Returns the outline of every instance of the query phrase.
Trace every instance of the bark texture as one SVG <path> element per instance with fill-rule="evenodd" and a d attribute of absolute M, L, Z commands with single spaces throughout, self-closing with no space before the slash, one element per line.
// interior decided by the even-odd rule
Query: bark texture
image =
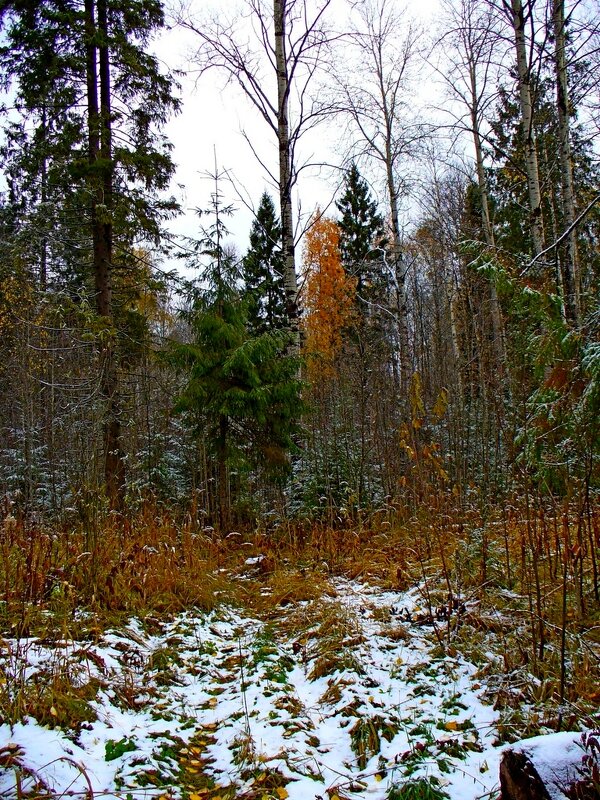
<path fill-rule="evenodd" d="M 277 81 L 277 129 L 279 156 L 279 178 L 280 208 L 282 235 L 282 245 L 284 257 L 284 280 L 287 308 L 286 308 L 295 348 L 299 351 L 298 289 L 295 259 L 295 248 L 291 190 L 292 182 L 289 121 L 289 94 L 290 84 L 288 72 L 288 60 L 286 50 L 286 0 L 274 0 L 274 22 L 275 54 Z"/>
<path fill-rule="evenodd" d="M 112 328 L 113 324 L 112 302 L 113 184 L 111 112 L 111 82 L 108 43 L 108 26 L 106 0 L 85 0 L 88 127 L 88 157 L 90 169 L 91 219 L 93 250 L 93 268 L 97 313 L 104 321 L 107 329 L 102 346 L 102 368 L 100 388 L 105 405 L 104 446 L 104 476 L 107 495 L 113 507 L 120 505 L 125 482 L 124 463 L 121 442 L 120 404 L 117 365 L 117 356 Z"/>
<path fill-rule="evenodd" d="M 531 761 L 523 754 L 509 749 L 504 754 L 500 766 L 501 800 L 551 800 L 549 793 Z"/>
<path fill-rule="evenodd" d="M 564 0 L 553 0 L 553 26 L 555 42 L 555 69 L 556 79 L 560 169 L 561 175 L 562 222 L 564 231 L 570 230 L 561 264 L 562 280 L 564 295 L 565 316 L 573 325 L 578 325 L 580 313 L 577 246 L 574 222 L 576 218 L 571 149 L 570 144 L 569 99 L 566 60 L 566 45 Z"/>
<path fill-rule="evenodd" d="M 533 105 L 531 81 L 531 70 L 527 52 L 526 25 L 531 11 L 529 7 L 527 16 L 521 0 L 511 0 L 511 19 L 514 35 L 522 129 L 524 141 L 525 163 L 527 177 L 531 233 L 534 255 L 539 255 L 544 249 L 544 235 L 539 172 L 536 139 L 533 121 Z"/>

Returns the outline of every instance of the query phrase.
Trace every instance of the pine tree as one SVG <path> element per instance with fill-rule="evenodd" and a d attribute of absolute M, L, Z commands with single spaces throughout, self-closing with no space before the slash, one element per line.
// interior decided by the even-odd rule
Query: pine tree
<path fill-rule="evenodd" d="M 339 223 L 340 231 L 340 247 L 343 266 L 348 274 L 356 278 L 356 297 L 364 309 L 366 303 L 375 302 L 382 297 L 384 289 L 384 278 L 382 268 L 384 225 L 383 219 L 377 211 L 377 204 L 371 199 L 368 184 L 361 176 L 354 162 L 345 175 L 344 192 L 340 200 L 335 203 L 341 215 Z"/>
<path fill-rule="evenodd" d="M 242 275 L 245 289 L 248 308 L 248 329 L 255 334 L 288 328 L 285 287 L 283 274 L 284 264 L 281 242 L 281 226 L 277 218 L 273 201 L 265 191 L 261 198 L 258 210 L 250 232 L 250 247 L 243 261 Z"/>

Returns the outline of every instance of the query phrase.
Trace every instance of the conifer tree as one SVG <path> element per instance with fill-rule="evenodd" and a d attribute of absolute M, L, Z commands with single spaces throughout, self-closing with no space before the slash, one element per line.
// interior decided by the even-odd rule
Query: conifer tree
<path fill-rule="evenodd" d="M 170 351 L 170 362 L 186 373 L 186 384 L 176 403 L 176 409 L 187 416 L 199 436 L 205 436 L 215 460 L 217 490 L 218 526 L 225 533 L 232 521 L 229 476 L 231 466 L 243 464 L 266 470 L 287 465 L 287 454 L 293 447 L 293 436 L 301 409 L 297 359 L 285 355 L 290 333 L 282 331 L 257 333 L 248 323 L 246 307 L 238 287 L 238 264 L 226 241 L 228 233 L 222 218 L 233 210 L 223 206 L 215 172 L 215 190 L 208 212 L 214 220 L 204 231 L 198 246 L 205 265 L 189 317 L 193 335 L 192 343 L 172 343 Z"/>
<path fill-rule="evenodd" d="M 256 334 L 288 327 L 286 308 L 286 297 L 283 273 L 284 263 L 281 242 L 281 226 L 277 218 L 273 201 L 266 191 L 261 198 L 258 210 L 250 232 L 250 247 L 243 261 L 242 275 L 246 294 L 248 327 L 250 331 Z"/>
<path fill-rule="evenodd" d="M 377 210 L 377 204 L 371 198 L 367 182 L 362 178 L 354 162 L 346 173 L 343 196 L 335 203 L 342 217 L 338 223 L 340 230 L 340 246 L 342 263 L 347 273 L 356 278 L 356 297 L 364 310 L 365 304 L 380 298 L 383 290 L 384 278 L 382 271 L 382 263 L 384 227 L 383 219 Z"/>
<path fill-rule="evenodd" d="M 125 268 L 134 243 L 141 238 L 158 237 L 161 218 L 175 210 L 174 202 L 157 195 L 167 187 L 174 168 L 167 143 L 157 129 L 178 106 L 170 78 L 162 74 L 157 59 L 146 51 L 150 37 L 164 23 L 160 0 L 66 0 L 45 0 L 35 3 L 18 0 L 0 9 L 3 40 L 0 49 L 0 79 L 10 92 L 20 116 L 7 124 L 2 159 L 10 177 L 12 204 L 18 211 L 20 229 L 37 243 L 30 250 L 42 290 L 53 279 L 72 288 L 75 295 L 93 294 L 102 331 L 98 348 L 101 364 L 100 393 L 104 402 L 104 475 L 107 494 L 114 504 L 122 496 L 125 479 L 122 441 L 118 333 L 115 327 L 113 292 L 115 265 Z"/>

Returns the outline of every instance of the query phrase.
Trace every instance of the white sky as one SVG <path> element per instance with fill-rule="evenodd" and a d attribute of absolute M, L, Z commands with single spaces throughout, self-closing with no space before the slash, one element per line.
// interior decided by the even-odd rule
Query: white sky
<path fill-rule="evenodd" d="M 193 213 L 193 208 L 207 208 L 214 185 L 205 173 L 214 173 L 215 153 L 219 170 L 226 171 L 232 176 L 237 188 L 225 181 L 220 185 L 225 204 L 232 203 L 237 211 L 226 223 L 241 254 L 246 251 L 253 214 L 244 202 L 256 205 L 264 189 L 270 192 L 277 206 L 277 191 L 252 153 L 241 132 L 243 128 L 259 146 L 261 154 L 273 170 L 277 171 L 277 141 L 251 104 L 233 84 L 225 86 L 225 77 L 214 70 L 197 79 L 192 74 L 181 78 L 183 107 L 181 113 L 168 124 L 165 132 L 174 146 L 174 159 L 178 166 L 173 188 L 186 213 L 171 224 L 173 233 L 197 235 L 200 223 Z M 302 215 L 309 216 L 317 206 L 324 208 L 331 203 L 339 176 L 325 169 L 321 174 L 304 173 L 299 183 L 297 195 L 302 198 Z M 175 27 L 163 34 L 155 46 L 158 57 L 172 69 L 186 69 L 187 59 L 197 39 L 187 31 Z M 342 156 L 335 125 L 321 127 L 307 136 L 301 156 L 336 164 L 342 163 Z M 438 0 L 409 0 L 404 4 L 398 2 L 398 8 L 406 8 L 407 19 L 421 20 L 426 30 L 434 18 Z M 342 27 L 350 4 L 348 0 L 334 0 L 335 18 L 331 20 L 337 29 Z M 234 0 L 214 0 L 205 13 L 211 8 L 231 8 Z M 196 6 L 205 9 L 208 4 L 195 0 Z"/>

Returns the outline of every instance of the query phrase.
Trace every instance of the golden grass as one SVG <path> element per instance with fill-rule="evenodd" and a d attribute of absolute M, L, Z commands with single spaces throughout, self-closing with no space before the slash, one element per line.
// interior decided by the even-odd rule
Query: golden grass
<path fill-rule="evenodd" d="M 385 589 L 402 590 L 420 581 L 423 611 L 430 613 L 453 597 L 474 604 L 460 621 L 457 614 L 439 624 L 440 645 L 457 647 L 475 657 L 490 647 L 490 636 L 500 642 L 506 671 L 525 667 L 544 681 L 545 690 L 555 696 L 559 686 L 561 633 L 564 622 L 567 655 L 575 666 L 566 677 L 566 696 L 598 703 L 599 656 L 597 631 L 600 609 L 593 580 L 600 561 L 597 546 L 600 514 L 595 506 L 584 516 L 574 507 L 527 509 L 516 502 L 486 510 L 485 518 L 474 508 L 459 512 L 441 506 L 395 526 L 382 519 L 371 529 L 288 524 L 271 533 L 243 533 L 222 537 L 150 504 L 129 518 L 110 514 L 92 524 L 73 524 L 46 528 L 10 517 L 0 520 L 0 632 L 12 640 L 31 635 L 73 638 L 100 635 L 105 628 L 135 614 L 148 620 L 192 608 L 208 611 L 223 603 L 239 606 L 268 619 L 281 619 L 280 633 L 310 654 L 314 669 L 321 675 L 330 674 L 340 648 L 352 638 L 352 624 L 337 602 L 331 578 L 337 575 L 371 582 Z M 403 626 L 383 618 L 389 638 L 403 639 L 408 636 Z M 360 670 L 360 664 L 348 664 L 350 669 Z"/>

